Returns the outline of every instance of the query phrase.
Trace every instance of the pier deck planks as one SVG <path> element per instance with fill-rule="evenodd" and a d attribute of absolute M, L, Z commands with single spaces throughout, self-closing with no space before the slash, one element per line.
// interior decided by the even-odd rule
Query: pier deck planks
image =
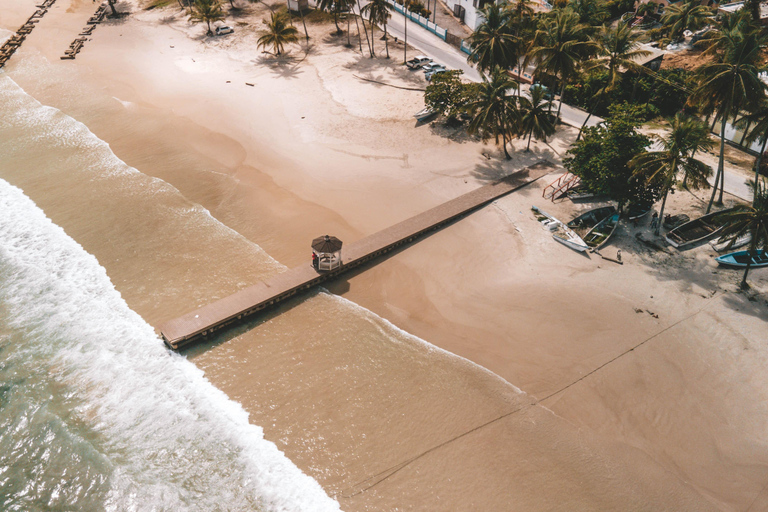
<path fill-rule="evenodd" d="M 163 324 L 160 328 L 162 337 L 171 348 L 177 349 L 200 337 L 249 315 L 274 305 L 300 292 L 338 275 L 416 238 L 440 227 L 544 176 L 553 170 L 554 166 L 547 162 L 540 162 L 534 165 L 518 171 L 499 181 L 479 188 L 346 246 L 342 253 L 342 267 L 329 272 L 318 273 L 309 263 L 293 268 Z"/>

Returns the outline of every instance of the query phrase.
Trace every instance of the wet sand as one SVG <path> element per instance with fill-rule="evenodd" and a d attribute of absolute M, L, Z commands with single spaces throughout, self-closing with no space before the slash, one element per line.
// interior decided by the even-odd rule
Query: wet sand
<path fill-rule="evenodd" d="M 624 226 L 605 254 L 623 249 L 624 266 L 574 253 L 554 242 L 528 212 L 533 203 L 564 219 L 575 213 L 571 203 L 549 204 L 541 198 L 542 183 L 514 194 L 407 249 L 328 288 L 412 334 L 467 360 L 445 354 L 402 333 L 400 343 L 384 344 L 369 332 L 393 328 L 323 293 L 293 304 L 190 354 L 211 381 L 244 406 L 269 437 L 348 510 L 761 510 L 768 473 L 765 430 L 766 278 L 756 272 L 757 300 L 733 293 L 735 276 L 718 272 L 705 248 L 680 255 L 651 254 L 633 240 L 636 229 Z M 358 81 L 353 73 L 409 86 L 424 82 L 392 61 L 364 59 L 328 36 L 328 25 L 312 26 L 314 50 L 303 62 L 277 65 L 255 50 L 253 28 L 238 26 L 237 38 L 203 41 L 202 29 L 168 17 L 177 10 L 143 13 L 98 27 L 75 62 L 58 62 L 58 57 L 93 9 L 91 3 L 59 1 L 7 67 L 8 74 L 37 99 L 81 120 L 126 163 L 177 188 L 185 200 L 203 207 L 242 237 L 194 239 L 194 230 L 155 255 L 150 249 L 168 241 L 105 219 L 115 238 L 106 244 L 92 217 L 58 204 L 51 190 L 28 191 L 47 213 L 98 258 L 130 305 L 153 325 L 279 270 L 278 265 L 257 268 L 247 238 L 288 268 L 306 259 L 310 239 L 326 231 L 351 242 L 542 157 L 555 161 L 565 148 L 564 137 L 503 163 L 497 151 L 437 125 L 415 126 L 410 115 L 421 107 L 421 94 Z M 21 6 L 0 18 L 3 28 L 29 16 Z M 681 209 L 693 201 L 678 193 L 670 205 Z M 389 477 L 387 470 L 413 460 Z M 45 78 L 28 68 L 42 66 Z M 123 213 L 136 214 L 133 202 Z"/>

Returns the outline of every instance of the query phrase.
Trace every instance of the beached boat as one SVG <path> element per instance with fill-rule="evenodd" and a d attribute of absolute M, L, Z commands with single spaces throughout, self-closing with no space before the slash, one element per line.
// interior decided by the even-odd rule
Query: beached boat
<path fill-rule="evenodd" d="M 600 249 L 614 233 L 619 223 L 620 214 L 617 212 L 605 218 L 590 230 L 583 238 L 584 242 L 593 250 Z"/>
<path fill-rule="evenodd" d="M 639 219 L 647 215 L 651 211 L 653 204 L 651 203 L 644 204 L 632 204 L 628 206 L 627 213 L 628 218 L 631 222 Z"/>
<path fill-rule="evenodd" d="M 722 266 L 734 268 L 745 268 L 750 261 L 751 260 L 750 268 L 757 268 L 768 267 L 768 252 L 763 249 L 755 251 L 754 255 L 750 256 L 749 251 L 740 251 L 727 254 L 717 257 L 716 261 Z"/>
<path fill-rule="evenodd" d="M 731 209 L 709 214 L 693 220 L 681 225 L 667 233 L 665 238 L 674 247 L 678 248 L 701 242 L 714 237 L 723 229 L 724 225 L 717 220 L 719 215 L 734 210 Z"/>
<path fill-rule="evenodd" d="M 720 241 L 720 239 L 710 241 L 710 244 L 716 252 L 721 252 L 725 250 L 736 249 L 742 247 L 746 245 L 750 242 L 752 237 L 750 232 L 736 239 L 733 244 L 729 248 L 728 245 L 730 244 L 730 240 Z"/>
<path fill-rule="evenodd" d="M 420 122 L 423 121 L 436 114 L 436 111 L 429 107 L 426 107 L 415 114 L 414 113 L 414 117 Z"/>
<path fill-rule="evenodd" d="M 604 207 L 596 208 L 588 211 L 576 217 L 569 222 L 568 222 L 567 226 L 580 234 L 588 232 L 598 224 L 615 213 L 617 209 L 613 206 L 606 206 Z"/>
<path fill-rule="evenodd" d="M 589 248 L 582 238 L 565 224 L 533 205 L 532 209 L 538 220 L 552 233 L 555 240 L 572 249 L 581 252 L 585 251 Z"/>

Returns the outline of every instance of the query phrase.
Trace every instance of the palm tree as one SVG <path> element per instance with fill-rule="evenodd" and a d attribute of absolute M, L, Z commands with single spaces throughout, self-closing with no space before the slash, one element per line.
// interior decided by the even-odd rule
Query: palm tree
<path fill-rule="evenodd" d="M 695 31 L 704 26 L 712 19 L 712 12 L 708 7 L 702 6 L 700 0 L 686 0 L 685 3 L 669 5 L 661 19 L 663 26 L 669 30 L 670 37 L 673 41 L 682 39 L 683 34 L 685 30 Z"/>
<path fill-rule="evenodd" d="M 207 35 L 212 37 L 213 33 L 211 27 L 211 23 L 224 20 L 225 19 L 221 4 L 218 0 L 195 0 L 190 18 L 193 23 L 199 23 L 203 22 L 207 24 Z"/>
<path fill-rule="evenodd" d="M 353 0 L 318 0 L 317 5 L 319 9 L 330 13 L 332 12 L 334 16 L 334 21 L 336 28 L 334 34 L 339 35 L 343 33 L 338 24 L 338 15 L 342 12 L 347 11 L 353 3 Z"/>
<path fill-rule="evenodd" d="M 517 52 L 517 39 L 512 31 L 510 12 L 499 4 L 491 3 L 479 11 L 485 19 L 468 39 L 471 48 L 471 52 L 467 60 L 471 63 L 476 63 L 478 69 L 482 72 L 488 72 L 498 66 L 504 70 L 517 64 L 518 57 Z"/>
<path fill-rule="evenodd" d="M 645 178 L 646 183 L 658 185 L 663 195 L 659 219 L 663 219 L 665 205 L 668 193 L 672 188 L 680 171 L 684 171 L 694 188 L 705 188 L 709 186 L 707 179 L 712 174 L 711 167 L 691 156 L 694 152 L 705 149 L 712 144 L 705 134 L 702 138 L 700 129 L 701 121 L 679 113 L 670 122 L 672 130 L 664 137 L 656 135 L 652 136 L 661 147 L 659 151 L 648 151 L 635 156 L 629 163 L 634 176 Z M 655 234 L 659 235 L 661 221 L 656 227 Z"/>
<path fill-rule="evenodd" d="M 392 5 L 385 0 L 372 0 L 362 8 L 361 13 L 368 15 L 371 28 L 371 56 L 375 56 L 373 45 L 374 37 L 373 38 L 375 24 L 382 24 L 384 28 L 384 37 L 385 41 L 387 58 L 389 58 L 387 32 L 387 23 L 391 16 Z"/>
<path fill-rule="evenodd" d="M 711 39 L 711 44 L 706 53 L 716 55 L 715 62 L 704 64 L 696 70 L 699 83 L 688 101 L 698 106 L 701 111 L 708 115 L 714 113 L 721 123 L 720 138 L 720 149 L 718 167 L 712 194 L 707 210 L 710 211 L 720 182 L 720 196 L 718 202 L 722 204 L 725 133 L 725 126 L 729 118 L 736 116 L 743 109 L 748 110 L 756 107 L 764 96 L 766 86 L 758 77 L 761 49 L 768 41 L 768 34 L 763 34 L 751 27 L 742 30 L 743 24 L 725 31 Z"/>
<path fill-rule="evenodd" d="M 751 235 L 750 246 L 748 250 L 749 255 L 753 257 L 757 254 L 757 248 L 768 248 L 768 193 L 762 184 L 756 184 L 754 200 L 752 206 L 742 205 L 738 206 L 735 211 L 727 212 L 718 217 L 725 226 L 719 239 L 725 241 L 730 240 L 729 248 L 734 244 L 735 240 L 747 234 Z M 748 262 L 740 285 L 743 290 L 749 288 L 747 278 L 751 265 L 751 257 Z"/>
<path fill-rule="evenodd" d="M 526 151 L 530 151 L 531 136 L 535 136 L 537 140 L 542 139 L 546 142 L 546 138 L 554 134 L 556 130 L 551 113 L 551 101 L 544 98 L 547 93 L 543 87 L 530 88 L 530 100 L 524 97 L 519 97 L 519 107 L 521 115 L 520 121 L 520 125 L 523 135 L 527 134 L 528 136 Z"/>
<path fill-rule="evenodd" d="M 633 32 L 631 26 L 623 22 L 619 22 L 615 29 L 604 25 L 597 38 L 596 56 L 585 65 L 586 71 L 602 69 L 608 69 L 607 83 L 596 92 L 594 104 L 580 130 L 576 140 L 579 140 L 582 132 L 594 112 L 598 107 L 604 96 L 617 89 L 621 83 L 626 72 L 639 69 L 641 67 L 635 60 L 650 54 L 647 50 L 638 49 L 640 34 Z"/>
<path fill-rule="evenodd" d="M 567 8 L 573 11 L 579 18 L 579 23 L 580 23 L 586 26 L 591 30 L 601 25 L 608 16 L 603 4 L 595 0 L 573 0 L 568 3 Z"/>
<path fill-rule="evenodd" d="M 536 74 L 544 73 L 552 75 L 560 80 L 560 97 L 557 114 L 559 119 L 566 84 L 575 74 L 582 60 L 589 55 L 596 45 L 587 38 L 585 27 L 578 23 L 578 16 L 570 11 L 564 10 L 556 13 L 554 17 L 545 19 L 540 29 L 536 31 L 534 46 L 530 52 L 530 56 L 536 63 Z"/>
<path fill-rule="evenodd" d="M 535 12 L 532 6 L 530 0 L 516 0 L 515 2 L 507 5 L 507 9 L 509 13 L 511 23 L 514 29 L 513 32 L 516 37 L 520 37 L 520 30 L 527 19 L 528 20 L 533 18 Z"/>
<path fill-rule="evenodd" d="M 752 112 L 742 117 L 736 124 L 737 127 L 744 128 L 749 126 L 749 131 L 745 139 L 745 143 L 750 145 L 759 139 L 762 140 L 762 146 L 756 158 L 755 167 L 755 177 L 754 181 L 756 185 L 760 178 L 760 171 L 762 164 L 762 159 L 766 149 L 766 143 L 768 143 L 768 100 L 763 100 Z"/>
<path fill-rule="evenodd" d="M 276 55 L 280 55 L 284 49 L 284 45 L 298 41 L 298 30 L 288 23 L 288 16 L 283 12 L 272 12 L 270 21 L 264 20 L 263 22 L 267 27 L 268 31 L 258 39 L 257 44 L 258 48 L 272 46 Z"/>
<path fill-rule="evenodd" d="M 517 88 L 519 84 L 510 78 L 500 67 L 495 67 L 490 77 L 483 76 L 483 82 L 479 84 L 477 98 L 467 105 L 467 110 L 473 115 L 468 127 L 469 134 L 480 134 L 484 141 L 494 137 L 497 144 L 501 135 L 503 149 L 507 159 L 511 158 L 507 150 L 507 141 L 514 133 L 519 121 L 519 113 L 516 107 L 515 97 L 507 94 L 508 90 Z"/>

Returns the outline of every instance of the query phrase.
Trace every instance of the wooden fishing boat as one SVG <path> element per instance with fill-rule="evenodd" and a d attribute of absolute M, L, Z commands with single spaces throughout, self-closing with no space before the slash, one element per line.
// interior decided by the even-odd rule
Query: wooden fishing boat
<path fill-rule="evenodd" d="M 720 241 L 720 239 L 710 241 L 710 244 L 716 252 L 721 252 L 725 250 L 734 249 L 742 247 L 746 245 L 750 242 L 752 237 L 750 232 L 736 239 L 731 247 L 728 247 L 730 240 Z"/>
<path fill-rule="evenodd" d="M 668 232 L 665 238 L 674 247 L 679 248 L 697 243 L 714 237 L 723 229 L 724 225 L 716 219 L 722 214 L 733 211 L 733 208 L 719 212 L 712 213 L 688 222 Z"/>
<path fill-rule="evenodd" d="M 601 222 L 615 213 L 617 209 L 613 206 L 607 206 L 598 208 L 592 209 L 576 217 L 569 222 L 568 222 L 567 226 L 580 234 L 586 233 L 596 226 Z"/>
<path fill-rule="evenodd" d="M 768 252 L 762 249 L 755 251 L 754 255 L 750 256 L 749 251 L 740 251 L 727 254 L 717 257 L 716 260 L 720 266 L 734 268 L 745 268 L 750 261 L 751 260 L 750 268 L 759 268 L 768 267 Z"/>
<path fill-rule="evenodd" d="M 584 242 L 589 246 L 591 250 L 597 250 L 606 244 L 609 238 L 614 234 L 619 222 L 620 214 L 616 212 L 604 219 L 591 229 L 583 238 Z"/>
<path fill-rule="evenodd" d="M 429 107 L 426 107 L 415 114 L 414 113 L 414 117 L 420 122 L 423 121 L 436 114 L 436 111 Z"/>
<path fill-rule="evenodd" d="M 651 210 L 654 204 L 650 203 L 641 203 L 637 204 L 632 204 L 628 206 L 627 213 L 628 218 L 631 222 L 639 219 L 647 215 Z"/>
<path fill-rule="evenodd" d="M 552 233 L 555 240 L 572 249 L 580 252 L 584 252 L 589 248 L 581 237 L 565 224 L 533 205 L 532 209 L 538 220 Z"/>

